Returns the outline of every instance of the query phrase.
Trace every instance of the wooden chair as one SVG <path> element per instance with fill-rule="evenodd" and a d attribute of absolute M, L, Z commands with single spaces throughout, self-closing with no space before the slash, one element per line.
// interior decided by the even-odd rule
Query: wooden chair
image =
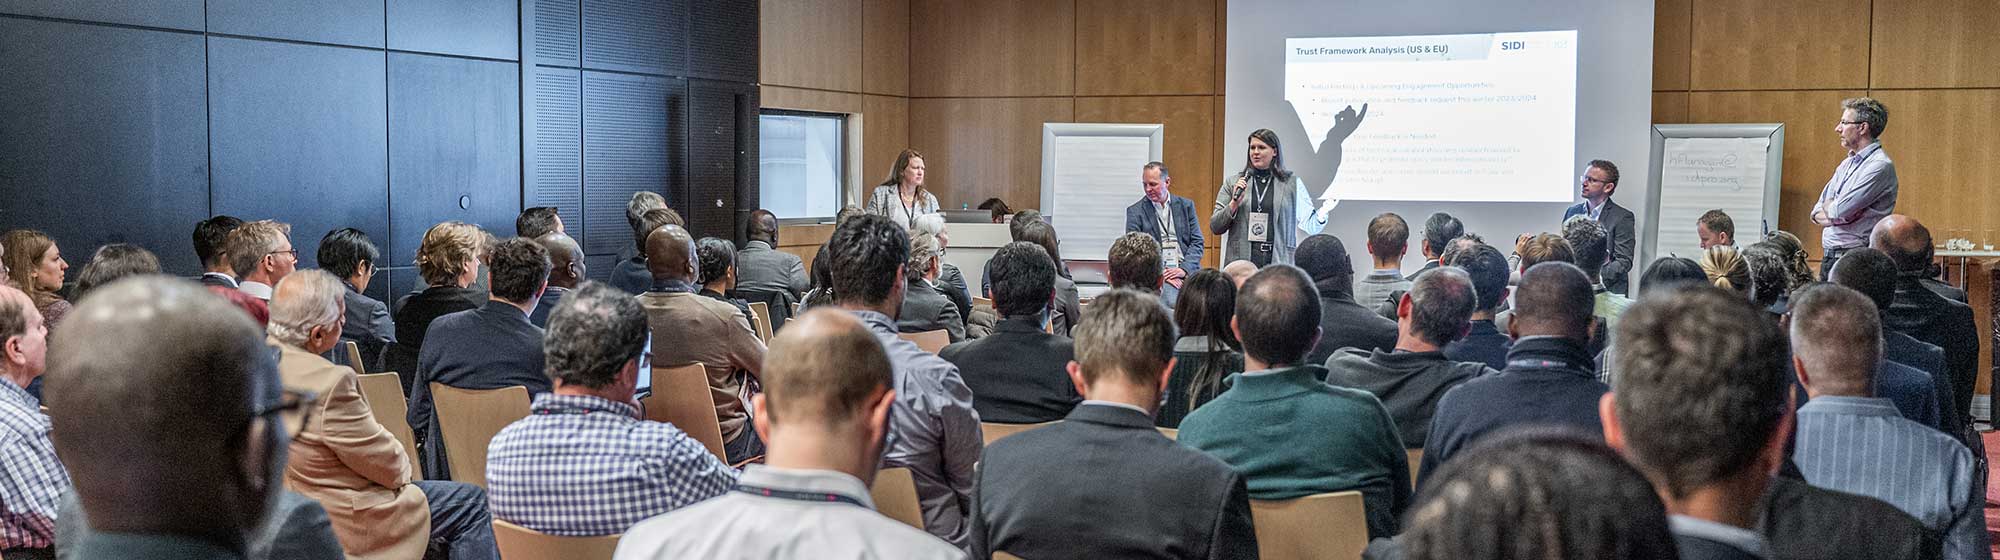
<path fill-rule="evenodd" d="M 764 302 L 750 302 L 749 306 L 752 312 L 752 326 L 760 339 L 768 343 L 773 335 L 772 319 L 769 305 Z"/>
<path fill-rule="evenodd" d="M 1423 449 L 1406 449 L 1408 466 L 1413 487 L 1415 486 L 1419 471 L 1423 454 Z"/>
<path fill-rule="evenodd" d="M 608 560 L 612 558 L 621 535 L 589 537 L 568 537 L 548 535 L 495 518 L 492 522 L 493 533 L 501 556 L 507 560 Z"/>
<path fill-rule="evenodd" d="M 1368 535 L 1362 494 L 1357 491 L 1344 491 L 1279 501 L 1250 500 L 1259 551 L 1262 558 L 1276 560 L 1336 558 L 1347 559 L 1358 558 L 1367 545 Z"/>
<path fill-rule="evenodd" d="M 899 333 L 899 337 L 914 343 L 925 352 L 935 354 L 950 343 L 949 334 L 946 330 L 934 330 L 915 333 Z"/>
<path fill-rule="evenodd" d="M 1017 556 L 1003 552 L 995 551 L 992 556 L 992 560 L 1025 560 Z"/>
<path fill-rule="evenodd" d="M 1048 422 L 1029 424 L 981 423 L 983 438 L 985 445 L 991 445 L 996 441 L 1008 436 L 1038 428 L 1049 426 L 1061 421 L 1060 420 Z"/>
<path fill-rule="evenodd" d="M 407 420 L 407 402 L 401 391 L 401 385 L 398 374 L 394 372 L 357 375 L 359 389 L 365 401 L 369 404 L 372 415 L 376 421 L 387 429 L 403 446 L 411 465 L 413 477 L 421 480 L 422 469 L 419 462 L 413 431 Z"/>
<path fill-rule="evenodd" d="M 529 414 L 530 397 L 526 387 L 518 386 L 487 390 L 462 389 L 432 382 L 430 387 L 449 466 L 453 480 L 483 486 L 488 445 L 501 429 Z"/>
<path fill-rule="evenodd" d="M 1177 441 L 1178 437 L 1178 430 L 1173 428 L 1165 428 L 1156 428 L 1160 433 L 1168 438 L 1168 439 Z"/>
<path fill-rule="evenodd" d="M 353 341 L 343 341 L 341 344 L 347 357 L 349 364 L 357 375 L 366 375 L 365 367 L 357 343 Z"/>
<path fill-rule="evenodd" d="M 993 308 L 993 301 L 989 298 L 975 296 L 971 298 L 973 306 L 977 307 L 981 306 L 989 308 Z"/>
<path fill-rule="evenodd" d="M 871 491 L 871 498 L 878 512 L 887 517 L 904 523 L 920 530 L 924 529 L 922 513 L 911 472 L 906 468 L 882 468 L 876 475 Z"/>
<path fill-rule="evenodd" d="M 642 401 L 647 419 L 671 424 L 687 433 L 705 446 L 719 459 L 727 461 L 726 453 L 712 394 L 704 365 L 698 363 L 672 367 L 654 367 L 651 373 L 651 394 Z"/>

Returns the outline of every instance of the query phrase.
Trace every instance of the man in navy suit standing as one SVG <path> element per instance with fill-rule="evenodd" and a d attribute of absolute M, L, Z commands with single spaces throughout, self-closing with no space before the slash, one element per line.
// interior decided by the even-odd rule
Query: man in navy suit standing
<path fill-rule="evenodd" d="M 1622 295 L 1627 294 L 1628 274 L 1633 268 L 1636 220 L 1632 212 L 1610 200 L 1617 187 L 1620 175 L 1617 166 L 1611 162 L 1603 160 L 1591 160 L 1580 179 L 1580 194 L 1584 201 L 1568 207 L 1562 221 L 1567 222 L 1571 217 L 1581 215 L 1597 222 L 1610 234 L 1609 254 L 1599 272 L 1601 280 L 1610 292 Z"/>
<path fill-rule="evenodd" d="M 1204 249 L 1203 235 L 1191 200 L 1170 194 L 1171 177 L 1165 163 L 1155 161 L 1146 164 L 1142 172 L 1142 181 L 1145 197 L 1126 209 L 1125 232 L 1143 232 L 1160 241 L 1163 268 L 1161 298 L 1169 308 L 1173 306 L 1184 279 L 1200 268 Z"/>

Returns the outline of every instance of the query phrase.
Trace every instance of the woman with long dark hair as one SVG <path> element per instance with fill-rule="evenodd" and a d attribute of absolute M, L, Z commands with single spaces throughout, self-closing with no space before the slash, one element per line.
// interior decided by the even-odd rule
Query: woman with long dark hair
<path fill-rule="evenodd" d="M 900 152 L 887 178 L 874 189 L 868 200 L 866 212 L 887 217 L 908 229 L 915 217 L 938 212 L 940 207 L 935 197 L 924 188 L 926 170 L 923 155 L 912 149 L 906 149 Z"/>
<path fill-rule="evenodd" d="M 1249 260 L 1260 267 L 1273 263 L 1290 263 L 1302 231 L 1306 235 L 1320 232 L 1327 224 L 1298 176 L 1285 168 L 1277 134 L 1269 129 L 1259 129 L 1249 135 L 1246 163 L 1242 170 L 1222 185 L 1216 196 L 1210 227 L 1214 235 L 1228 235 L 1222 262 Z"/>
<path fill-rule="evenodd" d="M 1174 314 L 1180 336 L 1174 348 L 1176 363 L 1170 377 L 1163 404 L 1156 416 L 1156 425 L 1176 429 L 1185 416 L 1224 391 L 1223 379 L 1244 369 L 1241 346 L 1230 326 L 1234 312 L 1236 288 L 1232 279 L 1218 270 L 1204 268 L 1188 278 L 1176 303 Z"/>

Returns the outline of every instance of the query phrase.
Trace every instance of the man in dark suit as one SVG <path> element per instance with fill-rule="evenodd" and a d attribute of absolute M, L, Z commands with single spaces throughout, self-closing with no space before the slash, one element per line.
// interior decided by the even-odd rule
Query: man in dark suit
<path fill-rule="evenodd" d="M 544 330 L 531 324 L 528 317 L 545 288 L 551 267 L 547 251 L 533 241 L 517 238 L 501 241 L 492 251 L 491 273 L 492 281 L 491 299 L 480 308 L 441 316 L 429 326 L 421 352 L 417 374 L 413 377 L 407 415 L 418 441 L 425 480 L 451 480 L 429 386 L 432 381 L 460 389 L 486 390 L 522 385 L 535 395 L 551 391 L 551 382 L 545 373 Z"/>
<path fill-rule="evenodd" d="M 235 290 L 239 286 L 225 250 L 226 241 L 229 233 L 242 225 L 243 220 L 227 215 L 217 215 L 198 223 L 193 235 L 193 245 L 205 272 L 198 280 L 202 285 Z"/>
<path fill-rule="evenodd" d="M 1091 320 L 1077 327 L 1077 361 L 1068 365 L 1069 377 L 1087 399 L 1060 423 L 1007 437 L 987 448 L 976 476 L 969 544 L 972 558 L 985 558 L 1002 551 L 1024 558 L 1258 558 L 1245 481 L 1225 463 L 1168 439 L 1154 429 L 1152 417 L 1169 376 L 1175 329 L 1161 305 L 1150 294 L 1114 289 L 1093 301 Z"/>
<path fill-rule="evenodd" d="M 317 261 L 323 269 L 341 279 L 345 286 L 345 318 L 340 340 L 355 342 L 361 355 L 363 372 L 384 372 L 383 353 L 394 340 L 394 324 L 386 304 L 364 295 L 376 270 L 375 265 L 379 260 L 379 250 L 365 233 L 353 228 L 344 228 L 330 232 L 321 239 L 317 254 Z M 334 363 L 351 366 L 345 353 L 336 349 L 331 359 Z"/>
<path fill-rule="evenodd" d="M 1627 293 L 1628 275 L 1633 267 L 1636 222 L 1633 212 L 1611 201 L 1620 177 L 1617 165 L 1605 160 L 1591 160 L 1580 178 L 1581 195 L 1585 200 L 1567 208 L 1562 219 L 1566 222 L 1571 216 L 1583 215 L 1599 223 L 1610 233 L 1610 255 L 1598 272 L 1602 281 L 1612 293 L 1623 295 Z"/>
<path fill-rule="evenodd" d="M 1426 264 L 1418 270 L 1406 276 L 1406 280 L 1414 281 L 1418 275 L 1441 265 L 1443 255 L 1451 242 L 1464 234 L 1464 226 L 1460 220 L 1446 213 L 1439 212 L 1433 214 L 1427 219 L 1422 233 L 1423 239 L 1420 249 L 1426 260 Z"/>
<path fill-rule="evenodd" d="M 1512 347 L 1512 337 L 1499 330 L 1494 320 L 1499 306 L 1507 299 L 1509 292 L 1508 284 L 1510 273 L 1508 262 L 1498 249 L 1470 238 L 1462 238 L 1453 242 L 1445 252 L 1443 261 L 1451 265 L 1464 269 L 1471 278 L 1477 297 L 1476 308 L 1471 316 L 1470 329 L 1464 337 L 1445 346 L 1444 353 L 1448 358 L 1457 361 L 1482 363 L 1495 370 L 1505 369 L 1508 354 Z"/>
<path fill-rule="evenodd" d="M 1883 340 L 1883 357 L 1885 361 L 1914 368 L 1926 374 L 1935 392 L 1934 399 L 1939 412 L 1938 423 L 1945 432 L 1959 437 L 1967 420 L 1963 412 L 1953 414 L 1956 401 L 1953 393 L 1952 378 L 1941 347 L 1917 339 L 1906 333 L 1885 329 L 1881 333 Z M 1897 267 L 1893 259 L 1883 252 L 1870 247 L 1862 247 L 1848 251 L 1838 260 L 1828 277 L 1834 283 L 1854 289 L 1869 297 L 1885 319 L 1896 300 L 1898 277 Z"/>
<path fill-rule="evenodd" d="M 645 240 L 651 232 L 667 224 L 686 226 L 684 218 L 667 206 L 664 198 L 657 193 L 649 191 L 634 192 L 626 210 L 626 216 L 634 234 L 634 246 L 630 255 L 622 255 L 615 265 L 607 283 L 635 295 L 643 293 L 651 287 L 652 279 L 645 250 Z"/>
<path fill-rule="evenodd" d="M 546 328 L 549 315 L 560 303 L 564 296 L 583 282 L 587 273 L 585 258 L 580 245 L 572 238 L 561 232 L 551 232 L 534 240 L 548 252 L 551 264 L 547 288 L 540 297 L 534 310 L 530 315 L 530 320 L 535 326 Z"/>
<path fill-rule="evenodd" d="M 1053 261 L 1042 247 L 1032 243 L 1014 242 L 1000 248 L 990 261 L 996 280 L 993 290 L 993 307 L 1002 317 L 989 336 L 946 346 L 938 355 L 958 366 L 965 383 L 973 391 L 973 406 L 983 421 L 1016 424 L 1040 423 L 1059 420 L 1070 414 L 1081 398 L 1065 371 L 1074 354 L 1072 340 L 1045 332 L 1047 305 L 1052 301 L 1055 273 Z"/>
<path fill-rule="evenodd" d="M 1295 252 L 1295 263 L 1310 276 L 1319 294 L 1321 314 L 1320 321 L 1321 336 L 1304 361 L 1309 364 L 1323 364 L 1327 358 L 1343 348 L 1356 348 L 1364 351 L 1393 349 L 1398 339 L 1397 322 L 1382 317 L 1354 301 L 1352 267 L 1349 255 L 1340 239 L 1330 234 L 1315 234 L 1302 239 Z"/>
<path fill-rule="evenodd" d="M 1142 172 L 1142 185 L 1146 196 L 1127 208 L 1124 231 L 1146 233 L 1160 242 L 1163 263 L 1161 295 L 1167 307 L 1171 308 L 1186 277 L 1200 268 L 1204 252 L 1204 242 L 1201 227 L 1196 217 L 1194 205 L 1189 199 L 1170 194 L 1171 175 L 1163 162 L 1147 163 Z"/>
<path fill-rule="evenodd" d="M 1884 331 L 1900 332 L 1943 349 L 1954 402 L 1947 417 L 1962 419 L 1969 414 L 1977 372 L 1979 335 L 1969 306 L 1946 298 L 1925 286 L 1922 281 L 1931 255 L 1932 237 L 1928 229 L 1916 219 L 1906 215 L 1892 214 L 1876 224 L 1871 234 L 1870 246 L 1887 254 L 1899 270 L 1894 303 L 1883 315 Z M 1948 425 L 1965 425 L 1964 421 L 1953 421 Z"/>
<path fill-rule="evenodd" d="M 799 256 L 774 249 L 778 242 L 779 229 L 777 219 L 770 210 L 758 209 L 753 211 L 748 221 L 745 246 L 736 253 L 737 277 L 736 291 L 766 293 L 787 292 L 796 300 L 811 286 Z"/>

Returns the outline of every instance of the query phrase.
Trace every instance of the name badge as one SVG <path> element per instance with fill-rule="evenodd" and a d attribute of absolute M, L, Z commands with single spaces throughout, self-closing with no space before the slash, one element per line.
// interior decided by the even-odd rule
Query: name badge
<path fill-rule="evenodd" d="M 1264 243 L 1271 242 L 1270 221 L 1270 214 L 1265 212 L 1251 212 L 1248 225 L 1248 240 L 1252 242 Z"/>
<path fill-rule="evenodd" d="M 1164 267 L 1179 267 L 1181 258 L 1181 253 L 1178 241 L 1169 236 L 1162 245 L 1162 254 Z"/>

